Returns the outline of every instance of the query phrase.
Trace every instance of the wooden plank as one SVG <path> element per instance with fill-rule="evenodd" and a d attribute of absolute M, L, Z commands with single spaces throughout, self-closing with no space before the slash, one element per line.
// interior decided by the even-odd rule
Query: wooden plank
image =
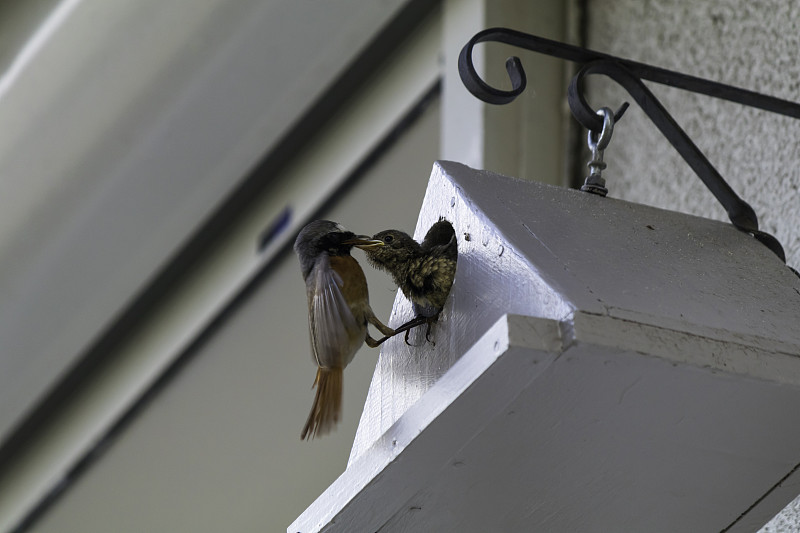
<path fill-rule="evenodd" d="M 376 531 L 397 512 L 401 503 L 411 498 L 423 487 L 430 483 L 443 464 L 447 464 L 453 450 L 459 448 L 508 405 L 523 386 L 544 370 L 559 354 L 561 345 L 559 324 L 553 321 L 512 315 L 499 320 L 447 374 L 369 449 L 364 452 L 289 528 L 286 532 L 349 531 Z M 444 411 L 452 412 L 444 425 L 439 422 Z M 467 389 L 473 393 L 460 399 Z"/>
<path fill-rule="evenodd" d="M 433 222 L 443 215 L 453 222 L 458 237 L 459 264 L 452 293 L 433 335 L 436 344 L 424 343 L 420 332 L 412 333 L 413 348 L 398 338 L 385 343 L 372 382 L 350 457 L 351 463 L 429 389 L 479 337 L 485 326 L 507 313 L 574 321 L 618 319 L 653 326 L 650 335 L 638 340 L 646 347 L 660 331 L 681 332 L 690 337 L 667 336 L 670 340 L 691 338 L 737 346 L 742 356 L 728 362 L 747 375 L 794 380 L 792 360 L 785 357 L 800 355 L 800 329 L 794 327 L 800 314 L 800 280 L 763 245 L 725 223 L 476 170 L 457 163 L 442 161 L 435 163 L 414 236 L 421 238 Z M 402 295 L 398 295 L 389 325 L 398 325 L 412 317 L 410 305 Z M 751 348 L 762 349 L 762 360 L 753 359 Z M 691 357 L 687 351 L 673 350 L 675 356 Z"/>
<path fill-rule="evenodd" d="M 704 342 L 696 342 L 696 362 L 716 356 L 721 366 L 711 368 L 591 342 L 599 334 L 586 324 L 576 329 L 568 322 L 505 316 L 368 450 L 286 531 L 296 533 L 323 531 L 644 531 L 719 531 L 737 522 L 762 524 L 796 495 L 794 483 L 773 490 L 797 465 L 800 447 L 800 426 L 788 424 L 800 406 L 800 386 L 724 371 L 728 351 Z M 617 318 L 599 325 L 608 336 L 645 337 L 651 328 Z M 527 331 L 526 337 L 514 336 L 513 331 Z M 765 353 L 754 348 L 752 355 L 759 357 Z"/>

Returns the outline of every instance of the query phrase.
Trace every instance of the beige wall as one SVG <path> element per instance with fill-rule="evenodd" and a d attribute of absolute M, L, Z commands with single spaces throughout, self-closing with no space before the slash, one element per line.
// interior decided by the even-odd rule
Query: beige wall
<path fill-rule="evenodd" d="M 727 0 L 708 2 L 689 0 L 589 0 L 589 48 L 794 101 L 800 101 L 800 3 L 777 0 Z M 735 191 L 756 210 L 761 228 L 777 237 L 784 247 L 789 265 L 800 268 L 800 121 L 657 85 L 650 85 L 654 93 L 725 178 Z M 678 155 L 635 105 L 618 124 L 605 158 L 609 168 L 604 173 L 611 196 L 726 221 L 726 213 Z M 605 80 L 594 81 L 591 101 L 595 107 L 607 105 L 615 109 L 626 95 Z M 764 528 L 764 532 L 794 532 L 800 522 L 800 501 L 796 501 Z"/>
<path fill-rule="evenodd" d="M 778 0 L 728 0 L 709 2 L 686 0 L 589 0 L 589 48 L 794 101 L 800 100 L 800 61 L 796 60 L 800 45 L 800 4 Z M 650 88 L 738 194 L 755 209 L 762 229 L 775 235 L 785 248 L 789 265 L 800 267 L 800 173 L 798 169 L 800 121 L 654 84 Z M 635 105 L 617 126 L 606 156 L 608 168 L 604 174 L 611 196 L 727 221 L 726 213 L 689 168 Z M 611 82 L 598 78 L 591 99 L 593 105 L 616 108 L 626 95 L 620 90 L 610 90 Z"/>

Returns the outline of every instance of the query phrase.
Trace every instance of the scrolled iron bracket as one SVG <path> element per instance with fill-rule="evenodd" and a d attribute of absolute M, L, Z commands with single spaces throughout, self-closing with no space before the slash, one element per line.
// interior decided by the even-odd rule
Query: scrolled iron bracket
<path fill-rule="evenodd" d="M 518 57 L 511 57 L 505 62 L 512 90 L 495 89 L 479 77 L 472 61 L 472 50 L 477 43 L 498 42 L 570 61 L 584 64 L 572 80 L 568 90 L 568 99 L 573 116 L 587 129 L 598 134 L 603 130 L 603 116 L 591 107 L 583 96 L 583 79 L 592 73 L 605 75 L 623 87 L 633 98 L 659 130 L 678 152 L 725 209 L 734 226 L 759 240 L 785 262 L 785 254 L 781 245 L 772 235 L 759 230 L 757 217 L 752 207 L 739 197 L 642 81 L 646 80 L 800 119 L 800 104 L 688 75 L 505 28 L 490 28 L 474 35 L 461 50 L 458 63 L 460 76 L 466 88 L 475 96 L 485 102 L 500 105 L 510 103 L 526 89 L 527 77 Z M 614 115 L 614 121 L 619 121 L 627 106 L 625 102 Z"/>

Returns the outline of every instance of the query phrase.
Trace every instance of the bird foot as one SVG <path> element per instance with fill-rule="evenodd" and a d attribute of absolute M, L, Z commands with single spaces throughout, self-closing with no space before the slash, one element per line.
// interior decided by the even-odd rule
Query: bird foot
<path fill-rule="evenodd" d="M 426 317 L 422 315 L 419 315 L 413 319 L 412 319 L 395 329 L 394 329 L 392 334 L 386 335 L 377 341 L 368 335 L 366 336 L 366 342 L 369 347 L 377 347 L 390 338 L 402 332 L 405 332 L 404 339 L 406 344 L 410 346 L 416 346 L 409 342 L 409 338 L 410 330 L 420 325 L 427 324 L 425 337 L 427 342 L 429 342 L 435 346 L 435 342 L 430 338 L 430 334 L 432 326 L 438 319 L 438 315 L 431 317 Z"/>
<path fill-rule="evenodd" d="M 422 315 L 418 315 L 418 316 L 402 325 L 396 329 L 397 334 L 398 332 L 405 331 L 404 339 L 406 344 L 410 346 L 415 346 L 408 342 L 410 330 L 415 327 L 423 324 L 427 324 L 425 336 L 427 342 L 429 342 L 435 346 L 435 342 L 429 338 L 432 324 L 438 320 L 438 315 L 431 317 L 426 317 Z"/>

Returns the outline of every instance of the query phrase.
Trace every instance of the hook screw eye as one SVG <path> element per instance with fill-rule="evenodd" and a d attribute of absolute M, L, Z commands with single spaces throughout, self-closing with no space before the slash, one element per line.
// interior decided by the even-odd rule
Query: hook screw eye
<path fill-rule="evenodd" d="M 614 127 L 615 120 L 613 111 L 607 107 L 602 107 L 596 113 L 603 116 L 603 126 L 599 133 L 589 130 L 587 137 L 587 144 L 592 153 L 592 158 L 587 165 L 589 167 L 590 173 L 580 190 L 603 196 L 607 196 L 608 190 L 605 186 L 605 180 L 601 177 L 601 173 L 607 166 L 603 159 L 604 150 L 610 142 Z"/>

